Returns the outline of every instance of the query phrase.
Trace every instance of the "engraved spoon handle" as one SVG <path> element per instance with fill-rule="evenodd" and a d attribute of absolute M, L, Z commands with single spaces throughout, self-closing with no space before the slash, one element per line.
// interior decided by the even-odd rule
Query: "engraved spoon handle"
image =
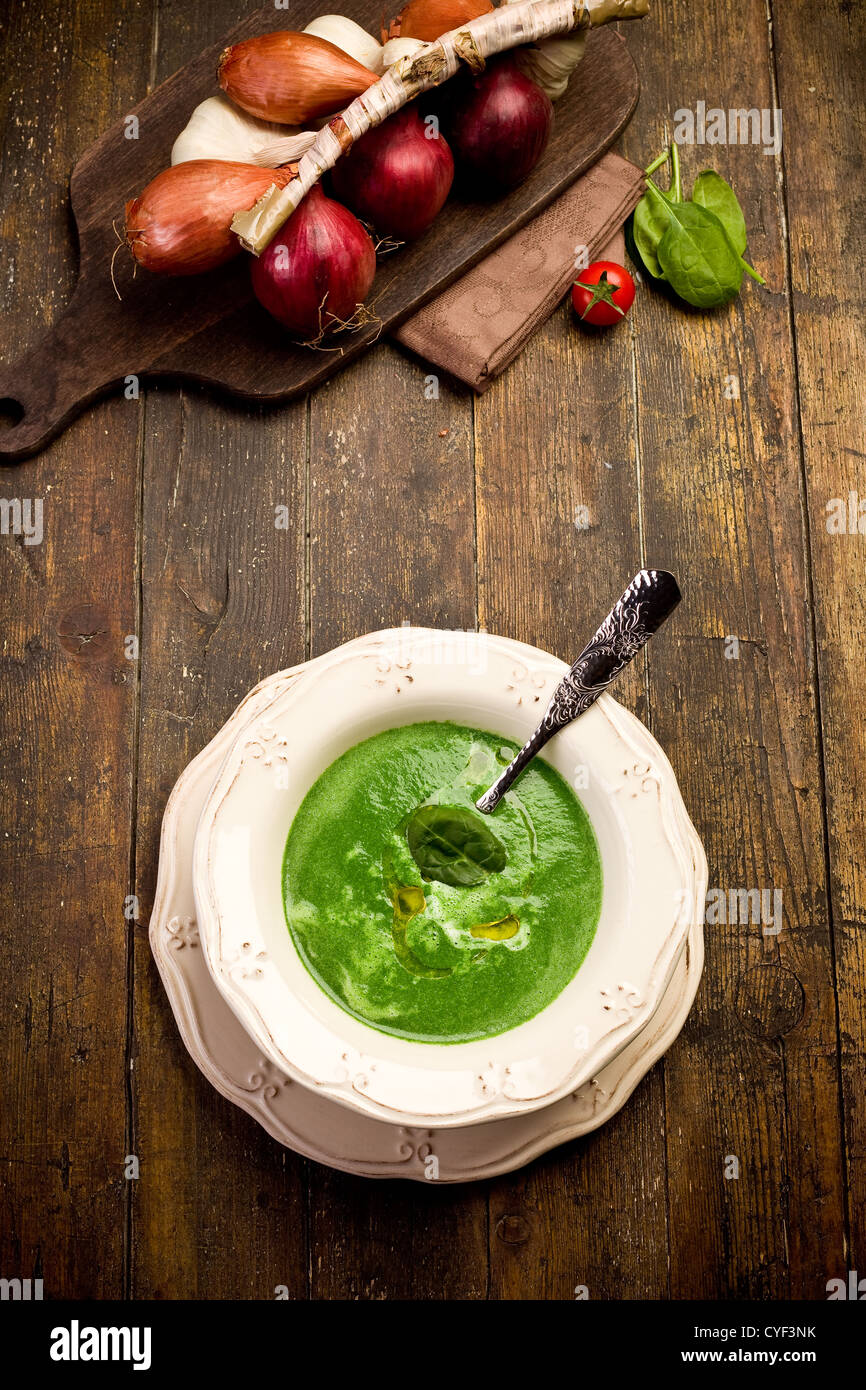
<path fill-rule="evenodd" d="M 479 812 L 490 813 L 527 765 L 554 734 L 584 713 L 639 652 L 675 609 L 682 597 L 674 575 L 662 570 L 641 570 L 633 579 L 568 672 L 556 687 L 542 721 L 526 743 L 489 789 L 475 802 Z"/>

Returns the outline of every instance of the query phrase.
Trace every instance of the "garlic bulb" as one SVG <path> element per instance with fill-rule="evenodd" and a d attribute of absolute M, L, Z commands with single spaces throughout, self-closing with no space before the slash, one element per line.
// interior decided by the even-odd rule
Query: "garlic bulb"
<path fill-rule="evenodd" d="M 582 29 L 567 35 L 543 40 L 538 43 L 519 48 L 516 53 L 517 62 L 526 76 L 544 90 L 552 102 L 559 100 L 565 93 L 571 75 L 583 56 L 588 29 Z M 520 0 L 504 0 L 507 4 L 520 3 Z"/>
<path fill-rule="evenodd" d="M 383 72 L 382 46 L 375 38 L 355 22 L 341 15 L 329 14 L 318 17 L 305 27 L 304 32 L 328 41 L 374 72 L 379 73 Z"/>
<path fill-rule="evenodd" d="M 400 58 L 411 56 L 424 46 L 424 41 L 412 38 L 405 38 L 400 36 L 388 39 L 383 48 L 383 71 L 389 67 Z"/>
<path fill-rule="evenodd" d="M 313 143 L 316 133 L 258 120 L 239 109 L 226 97 L 221 94 L 206 99 L 195 108 L 186 126 L 174 142 L 171 154 L 171 165 L 202 159 L 213 159 L 275 168 L 298 158 Z"/>

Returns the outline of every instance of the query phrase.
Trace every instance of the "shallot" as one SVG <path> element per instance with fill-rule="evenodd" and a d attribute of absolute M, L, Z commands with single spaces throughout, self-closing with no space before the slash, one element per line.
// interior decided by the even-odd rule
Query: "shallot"
<path fill-rule="evenodd" d="M 195 274 L 216 268 L 240 252 L 240 243 L 231 229 L 232 217 L 240 207 L 248 209 L 273 186 L 284 187 L 296 173 L 296 165 L 280 169 L 263 169 L 248 164 L 218 160 L 193 160 L 174 165 L 156 176 L 138 198 L 129 201 L 125 208 L 125 240 L 135 260 L 148 270 L 171 275 Z"/>
<path fill-rule="evenodd" d="M 415 38 L 424 41 L 434 41 L 444 34 L 492 11 L 494 7 L 490 0 L 410 0 L 391 27 L 391 37 Z"/>
<path fill-rule="evenodd" d="M 227 48 L 221 55 L 218 70 L 219 86 L 241 108 L 258 119 L 300 126 L 313 118 L 341 110 L 376 81 L 377 75 L 329 41 L 311 34 L 277 31 L 242 41 Z"/>

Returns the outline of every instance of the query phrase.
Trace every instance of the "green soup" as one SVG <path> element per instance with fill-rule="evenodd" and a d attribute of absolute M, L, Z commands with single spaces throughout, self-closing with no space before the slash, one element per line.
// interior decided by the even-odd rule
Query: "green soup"
<path fill-rule="evenodd" d="M 306 968 L 325 992 L 348 1013 L 381 1031 L 420 1042 L 455 1043 L 497 1035 L 533 1017 L 559 995 L 581 965 L 595 933 L 601 905 L 602 879 L 599 851 L 589 817 L 563 778 L 537 758 L 489 817 L 474 812 L 474 802 L 518 750 L 498 736 L 449 723 L 425 722 L 388 730 L 358 744 L 334 762 L 313 785 L 296 814 L 287 839 L 283 868 L 283 890 L 287 925 Z M 437 835 L 444 823 L 449 848 L 459 839 L 462 853 L 440 881 Z"/>

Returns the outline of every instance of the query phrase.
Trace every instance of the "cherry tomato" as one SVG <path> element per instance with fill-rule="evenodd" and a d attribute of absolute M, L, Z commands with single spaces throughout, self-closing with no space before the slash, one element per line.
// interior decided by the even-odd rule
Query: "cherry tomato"
<path fill-rule="evenodd" d="M 596 326 L 612 326 L 624 318 L 632 304 L 635 294 L 635 286 L 632 277 L 624 267 L 612 261 L 596 261 L 583 271 L 572 289 L 573 306 L 581 321 Z"/>

